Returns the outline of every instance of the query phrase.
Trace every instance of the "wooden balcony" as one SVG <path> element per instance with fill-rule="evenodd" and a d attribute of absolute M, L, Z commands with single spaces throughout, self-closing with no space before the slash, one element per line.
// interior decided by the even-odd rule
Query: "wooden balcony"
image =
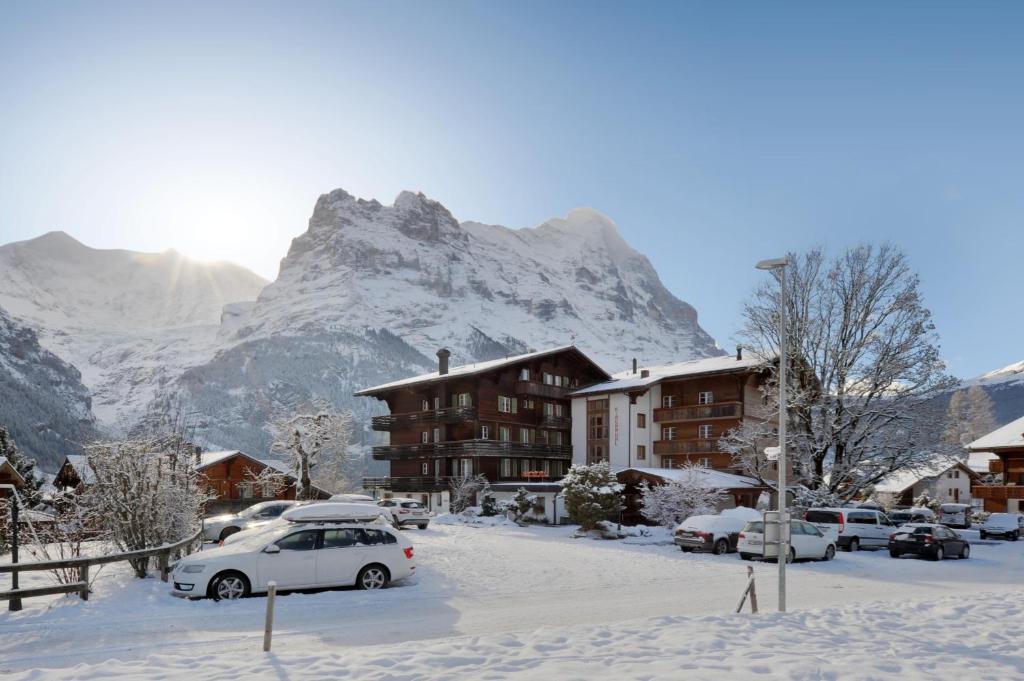
<path fill-rule="evenodd" d="M 421 477 L 369 477 L 363 478 L 362 483 L 363 488 L 368 490 L 379 489 L 395 490 L 405 492 L 417 492 L 426 493 L 444 491 L 449 489 L 450 476 L 425 476 Z"/>
<path fill-rule="evenodd" d="M 971 491 L 972 497 L 980 499 L 1000 500 L 1017 499 L 1024 499 L 1024 486 L 1012 485 L 984 485 L 980 486 L 972 486 Z"/>
<path fill-rule="evenodd" d="M 654 421 L 659 423 L 666 422 L 682 422 L 699 420 L 703 421 L 728 418 L 732 419 L 739 418 L 742 414 L 742 402 L 734 401 L 703 405 L 668 407 L 654 409 Z"/>
<path fill-rule="evenodd" d="M 571 430 L 571 417 L 563 416 L 542 416 L 539 423 L 539 427 L 547 429 L 567 430 Z"/>
<path fill-rule="evenodd" d="M 521 380 L 516 382 L 515 387 L 515 391 L 518 395 L 522 395 L 547 398 L 552 399 L 567 399 L 567 393 L 571 390 L 570 388 L 557 386 L 535 381 L 525 381 Z"/>
<path fill-rule="evenodd" d="M 567 445 L 555 445 L 493 440 L 475 439 L 468 440 L 389 446 L 378 446 L 373 448 L 373 459 L 378 460 L 394 460 L 447 457 L 464 458 L 479 457 L 572 459 L 572 447 Z"/>
<path fill-rule="evenodd" d="M 382 431 L 392 431 L 422 424 L 453 423 L 476 420 L 477 416 L 476 408 L 462 406 L 433 410 L 377 416 L 371 419 L 371 426 L 373 430 Z"/>
<path fill-rule="evenodd" d="M 658 440 L 654 441 L 654 453 L 658 455 L 689 454 L 715 452 L 719 452 L 718 445 L 719 440 L 716 438 L 711 439 L 696 439 Z"/>

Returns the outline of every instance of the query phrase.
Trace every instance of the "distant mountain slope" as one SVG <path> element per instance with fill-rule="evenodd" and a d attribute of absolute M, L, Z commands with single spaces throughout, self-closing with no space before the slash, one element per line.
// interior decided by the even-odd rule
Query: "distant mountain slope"
<path fill-rule="evenodd" d="M 372 400 L 351 398 L 353 389 L 432 369 L 437 348 L 450 348 L 453 365 L 572 342 L 610 369 L 619 369 L 634 357 L 646 364 L 722 354 L 710 336 L 700 328 L 695 310 L 665 289 L 648 260 L 628 246 L 611 220 L 592 209 L 580 209 L 535 228 L 518 230 L 469 222 L 460 225 L 444 206 L 419 194 L 402 192 L 392 206 L 355 198 L 340 189 L 319 198 L 306 232 L 294 239 L 276 280 L 261 291 L 255 303 L 228 307 L 220 332 L 221 345 L 216 357 L 185 372 L 179 384 L 197 410 L 208 417 L 201 432 L 213 443 L 257 450 L 267 442 L 261 427 L 271 412 L 317 398 L 355 411 L 363 418 L 380 410 Z"/>
<path fill-rule="evenodd" d="M 0 308 L 0 423 L 6 426 L 21 449 L 49 471 L 55 471 L 66 455 L 79 452 L 79 444 L 87 442 L 96 436 L 96 426 L 88 390 L 81 382 L 78 370 L 40 346 L 36 333 Z"/>
<path fill-rule="evenodd" d="M 77 367 L 93 394 L 95 412 L 106 426 L 126 426 L 141 414 L 147 405 L 188 367 L 206 360 L 215 351 L 222 310 L 227 303 L 253 300 L 267 282 L 246 269 L 230 263 L 198 263 L 172 251 L 157 254 L 89 248 L 63 232 L 51 232 L 35 239 L 0 246 L 0 306 L 38 330 L 41 344 Z"/>
<path fill-rule="evenodd" d="M 963 387 L 968 387 L 972 385 L 980 385 L 993 401 L 995 408 L 995 417 L 998 424 L 1003 425 L 1024 416 L 1024 360 L 987 373 L 964 382 Z"/>

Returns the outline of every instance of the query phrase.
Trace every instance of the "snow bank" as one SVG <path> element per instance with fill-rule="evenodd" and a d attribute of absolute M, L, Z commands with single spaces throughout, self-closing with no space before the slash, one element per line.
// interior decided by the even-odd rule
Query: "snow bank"
<path fill-rule="evenodd" d="M 442 525 L 463 525 L 481 527 L 491 527 L 506 526 L 517 527 L 516 523 L 509 519 L 503 515 L 487 516 L 480 515 L 481 508 L 477 507 L 471 507 L 459 514 L 447 513 L 435 517 L 431 522 Z"/>

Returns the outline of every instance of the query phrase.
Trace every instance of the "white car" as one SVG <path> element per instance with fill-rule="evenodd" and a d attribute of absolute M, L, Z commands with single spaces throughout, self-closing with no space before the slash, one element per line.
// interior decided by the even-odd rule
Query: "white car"
<path fill-rule="evenodd" d="M 230 600 L 267 592 L 269 581 L 274 581 L 281 590 L 354 586 L 363 589 L 379 589 L 414 574 L 413 546 L 403 534 L 381 523 L 374 514 L 373 520 L 311 520 L 301 516 L 291 522 L 276 521 L 263 528 L 249 530 L 225 546 L 204 550 L 186 557 L 176 563 L 172 572 L 173 594 L 182 597 L 207 597 Z"/>
<path fill-rule="evenodd" d="M 971 517 L 973 510 L 971 506 L 967 504 L 953 503 L 948 503 L 940 505 L 938 523 L 951 527 L 962 529 L 968 529 L 972 526 Z"/>
<path fill-rule="evenodd" d="M 895 527 L 894 523 L 882 512 L 871 508 L 815 508 L 805 511 L 804 520 L 811 523 L 825 534 L 832 533 L 838 547 L 850 551 L 856 551 L 862 547 L 871 548 L 888 547 L 889 537 Z"/>
<path fill-rule="evenodd" d="M 426 529 L 433 514 L 419 501 L 411 498 L 394 497 L 379 501 L 378 506 L 391 512 L 398 527 L 403 527 L 407 525 L 413 525 L 422 530 Z"/>
<path fill-rule="evenodd" d="M 676 527 L 674 535 L 674 542 L 683 551 L 708 551 L 718 555 L 736 550 L 739 532 L 747 522 L 741 518 L 717 515 L 699 515 L 688 518 Z"/>
<path fill-rule="evenodd" d="M 203 536 L 205 541 L 220 541 L 235 533 L 248 528 L 277 519 L 285 511 L 295 505 L 295 501 L 269 501 L 256 504 L 245 509 L 238 513 L 222 514 L 206 518 L 203 523 Z"/>
<path fill-rule="evenodd" d="M 380 513 L 386 520 L 390 524 L 397 528 L 400 527 L 391 509 L 378 504 L 378 500 L 373 497 L 368 495 L 349 493 L 339 493 L 331 496 L 329 502 L 338 502 L 351 503 L 372 506 L 378 508 Z"/>
<path fill-rule="evenodd" d="M 823 533 L 811 523 L 798 520 L 791 520 L 790 548 L 787 562 L 802 559 L 832 560 L 836 552 L 836 544 L 834 535 Z M 764 521 L 749 521 L 738 535 L 737 549 L 742 560 L 749 560 L 756 557 L 764 557 Z"/>
<path fill-rule="evenodd" d="M 979 529 L 980 539 L 986 539 L 990 537 L 1001 537 L 1015 542 L 1024 532 L 1024 515 L 1016 513 L 992 513 L 984 522 Z"/>

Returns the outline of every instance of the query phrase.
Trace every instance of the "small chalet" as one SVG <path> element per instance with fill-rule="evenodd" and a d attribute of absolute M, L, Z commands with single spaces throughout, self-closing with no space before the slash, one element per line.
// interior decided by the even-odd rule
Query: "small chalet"
<path fill-rule="evenodd" d="M 0 484 L 11 484 L 16 488 L 20 488 L 24 486 L 26 482 L 25 480 L 6 457 L 0 457 Z"/>
<path fill-rule="evenodd" d="M 912 507 L 914 500 L 923 494 L 940 503 L 954 503 L 971 504 L 971 485 L 979 479 L 978 474 L 962 461 L 945 457 L 940 457 L 927 466 L 895 472 L 875 484 L 874 489 L 879 501 L 887 507 Z"/>
<path fill-rule="evenodd" d="M 622 523 L 630 525 L 642 524 L 648 522 L 641 514 L 641 489 L 644 482 L 652 486 L 661 485 L 680 479 L 687 472 L 683 469 L 649 468 L 627 468 L 617 472 L 617 478 L 624 488 L 623 492 L 625 507 L 622 517 Z M 709 489 L 717 489 L 723 492 L 723 500 L 718 509 L 719 511 L 740 506 L 755 508 L 762 493 L 767 493 L 771 491 L 754 478 L 711 469 L 707 469 L 700 472 L 703 477 L 703 486 Z"/>
<path fill-rule="evenodd" d="M 262 501 L 296 499 L 298 479 L 289 472 L 287 464 L 277 460 L 259 459 L 238 450 L 197 453 L 196 470 L 205 476 L 208 487 L 217 496 L 207 504 L 207 512 L 236 511 Z M 330 497 L 330 493 L 314 486 L 312 499 L 326 499 Z M 267 469 L 276 474 L 277 481 L 265 478 Z"/>
<path fill-rule="evenodd" d="M 94 482 L 93 471 L 89 466 L 85 455 L 68 455 L 63 462 L 52 483 L 55 490 L 63 492 L 78 490 L 82 485 Z"/>
<path fill-rule="evenodd" d="M 973 452 L 989 452 L 997 456 L 997 460 L 991 461 L 990 472 L 997 476 L 1001 484 L 991 485 L 975 485 L 971 490 L 974 497 L 983 500 L 985 510 L 991 512 L 1022 512 L 1021 501 L 1024 497 L 1024 416 L 970 443 L 967 447 Z"/>

